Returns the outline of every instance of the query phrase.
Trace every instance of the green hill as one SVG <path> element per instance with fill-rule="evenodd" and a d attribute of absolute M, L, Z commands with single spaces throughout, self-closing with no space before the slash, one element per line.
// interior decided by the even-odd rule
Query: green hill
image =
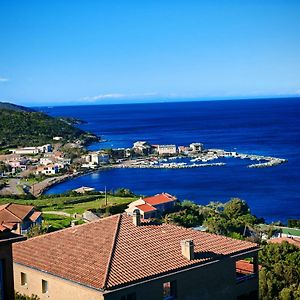
<path fill-rule="evenodd" d="M 43 113 L 34 111 L 25 107 L 0 102 L 0 149 L 4 149 L 9 147 L 24 146 L 35 146 L 53 142 L 53 137 L 58 136 L 63 137 L 63 142 L 73 142 L 79 139 L 85 144 L 99 140 L 96 136 L 73 126 L 62 120 L 51 117 Z"/>
<path fill-rule="evenodd" d="M 35 110 L 26 107 L 10 103 L 6 102 L 0 102 L 0 110 L 5 109 L 16 111 L 32 112 Z"/>

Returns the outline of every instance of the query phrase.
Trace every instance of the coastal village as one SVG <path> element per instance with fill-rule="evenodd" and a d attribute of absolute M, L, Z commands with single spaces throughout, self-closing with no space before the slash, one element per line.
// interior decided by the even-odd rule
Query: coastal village
<path fill-rule="evenodd" d="M 153 145 L 145 141 L 136 141 L 131 148 L 104 149 L 97 151 L 87 151 L 80 141 L 77 141 L 64 145 L 60 143 L 61 137 L 53 137 L 53 144 L 48 144 L 35 147 L 26 147 L 13 149 L 9 149 L 7 154 L 0 154 L 0 178 L 2 178 L 2 183 L 0 183 L 0 194 L 16 194 L 31 193 L 35 196 L 42 194 L 44 190 L 55 184 L 59 183 L 67 179 L 96 170 L 111 168 L 167 168 L 171 169 L 180 168 L 194 168 L 218 166 L 224 166 L 227 162 L 217 160 L 224 158 L 244 159 L 252 162 L 246 166 L 252 168 L 272 167 L 286 162 L 288 160 L 274 157 L 249 154 L 245 154 L 219 149 L 206 149 L 202 143 L 192 143 L 188 146 L 164 145 Z"/>
<path fill-rule="evenodd" d="M 198 294 L 207 294 L 203 299 L 258 299 L 258 275 L 261 268 L 258 262 L 258 240 L 274 243 L 288 242 L 299 247 L 300 239 L 300 229 L 260 224 L 258 219 L 251 225 L 240 225 L 240 240 L 209 233 L 222 233 L 212 229 L 213 223 L 196 218 L 192 223 L 181 223 L 178 218 L 189 209 L 194 209 L 193 219 L 201 209 L 201 214 L 223 214 L 222 209 L 212 206 L 202 207 L 185 201 L 165 192 L 147 197 L 135 195 L 124 188 L 116 192 L 98 191 L 90 187 L 78 187 L 69 193 L 50 200 L 41 196 L 47 188 L 71 177 L 109 168 L 192 168 L 224 165 L 224 162 L 211 162 L 223 158 L 247 159 L 258 163 L 248 164 L 248 168 L 276 166 L 287 161 L 283 159 L 245 154 L 217 149 L 206 149 L 202 143 L 192 143 L 188 146 L 164 145 L 152 145 L 145 141 L 136 141 L 131 148 L 106 149 L 97 151 L 87 151 L 80 141 L 63 145 L 60 137 L 53 137 L 53 144 L 12 149 L 0 157 L 2 164 L 1 175 L 3 182 L 0 192 L 3 200 L 10 201 L 0 205 L 0 258 L 7 271 L 1 275 L 6 283 L 2 288 L 6 299 L 13 299 L 14 295 L 36 295 L 37 299 L 50 298 L 59 299 L 134 299 L 198 299 Z M 243 201 L 233 199 L 225 205 L 245 205 Z M 207 274 L 213 274 L 213 280 Z"/>

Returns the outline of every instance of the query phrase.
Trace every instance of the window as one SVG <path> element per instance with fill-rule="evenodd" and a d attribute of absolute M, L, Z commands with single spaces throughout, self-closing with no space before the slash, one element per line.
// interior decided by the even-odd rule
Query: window
<path fill-rule="evenodd" d="M 42 280 L 42 293 L 48 293 L 48 281 L 44 280 Z"/>
<path fill-rule="evenodd" d="M 129 294 L 128 294 L 124 296 L 121 297 L 121 300 L 136 300 L 136 293 L 131 293 Z"/>
<path fill-rule="evenodd" d="M 171 281 L 163 283 L 163 299 L 168 300 L 175 299 L 176 297 L 176 281 Z"/>
<path fill-rule="evenodd" d="M 26 286 L 27 284 L 27 274 L 26 274 L 22 272 L 21 273 L 21 284 L 22 286 Z"/>

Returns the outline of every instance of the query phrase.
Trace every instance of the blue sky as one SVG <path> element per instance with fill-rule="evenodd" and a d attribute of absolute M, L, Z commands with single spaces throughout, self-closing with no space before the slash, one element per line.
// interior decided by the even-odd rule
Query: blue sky
<path fill-rule="evenodd" d="M 77 1 L 67 0 L 32 1 L 0 0 L 0 100 L 29 105 L 58 104 L 69 104 L 122 103 L 136 101 L 172 101 L 176 99 L 211 99 L 300 95 L 300 1 L 255 0 L 247 1 L 188 0 L 184 1 L 155 0 L 135 1 L 93 0 Z"/>

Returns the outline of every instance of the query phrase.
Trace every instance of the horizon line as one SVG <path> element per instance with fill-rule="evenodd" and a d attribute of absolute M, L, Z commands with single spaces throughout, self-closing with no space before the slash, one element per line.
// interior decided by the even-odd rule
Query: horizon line
<path fill-rule="evenodd" d="M 292 99 L 300 99 L 300 95 L 285 95 L 281 96 L 265 96 L 251 97 L 249 96 L 233 98 L 228 97 L 222 98 L 201 99 L 197 98 L 190 98 L 186 100 L 183 98 L 178 98 L 162 100 L 154 99 L 152 101 L 148 99 L 144 101 L 140 100 L 129 102 L 118 102 L 118 100 L 109 103 L 102 101 L 91 103 L 74 103 L 72 104 L 68 102 L 60 104 L 55 104 L 37 105 L 33 104 L 31 105 L 27 105 L 27 107 L 41 107 L 39 108 L 46 107 L 60 107 L 83 106 L 96 106 L 103 105 L 107 106 L 112 105 L 126 105 L 149 104 L 156 104 L 179 103 L 202 102 L 210 102 L 233 101 L 257 100 L 269 100 Z M 14 104 L 16 103 L 10 102 L 6 102 L 9 103 Z M 20 106 L 25 106 L 24 104 Z"/>

